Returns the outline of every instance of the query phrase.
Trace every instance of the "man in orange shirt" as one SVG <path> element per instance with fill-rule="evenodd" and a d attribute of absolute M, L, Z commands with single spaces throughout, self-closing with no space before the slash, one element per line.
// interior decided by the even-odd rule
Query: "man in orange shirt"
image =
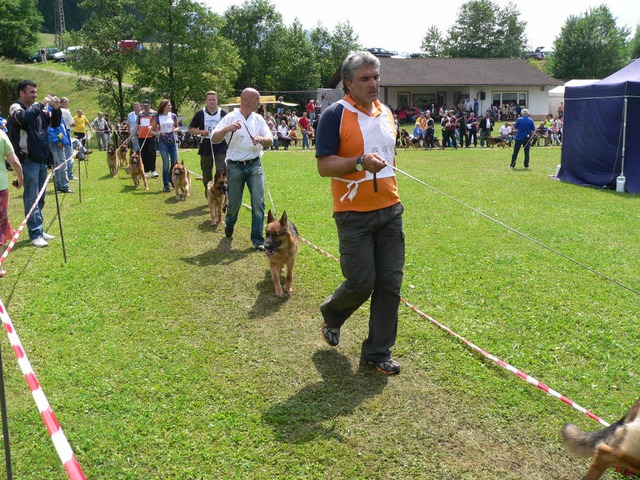
<path fill-rule="evenodd" d="M 145 176 L 155 178 L 160 177 L 156 170 L 156 144 L 155 133 L 153 129 L 154 119 L 156 112 L 150 109 L 150 100 L 143 100 L 141 103 L 141 110 L 138 115 L 137 128 L 138 141 L 141 149 L 140 154 L 144 166 Z"/>
<path fill-rule="evenodd" d="M 398 196 L 394 166 L 396 129 L 392 112 L 378 100 L 380 81 L 378 59 L 367 51 L 351 53 L 342 64 L 341 73 L 345 94 L 344 98 L 328 107 L 322 115 L 317 129 L 316 152 L 318 171 L 321 176 L 331 177 L 334 217 L 338 229 L 340 260 L 345 281 L 320 306 L 323 317 L 322 334 L 328 345 L 337 346 L 340 340 L 340 329 L 347 319 L 371 296 L 368 338 L 362 343 L 361 364 L 374 367 L 384 374 L 398 374 L 402 368 L 391 356 L 391 349 L 397 337 L 398 313 L 405 255 L 405 244 L 402 220 L 403 207 Z"/>

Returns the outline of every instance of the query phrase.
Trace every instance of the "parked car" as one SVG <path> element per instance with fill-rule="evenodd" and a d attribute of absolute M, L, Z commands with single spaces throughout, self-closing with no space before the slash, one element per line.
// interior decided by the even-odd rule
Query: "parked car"
<path fill-rule="evenodd" d="M 368 48 L 367 51 L 378 57 L 391 57 L 395 55 L 398 55 L 398 52 L 394 51 L 389 51 L 382 48 Z"/>
<path fill-rule="evenodd" d="M 66 54 L 57 48 L 53 47 L 51 48 L 45 48 L 46 53 L 46 57 L 48 61 L 62 62 L 66 62 Z M 41 56 L 38 50 L 35 54 L 28 58 L 28 62 L 34 63 L 41 62 Z"/>
<path fill-rule="evenodd" d="M 130 39 L 128 40 L 122 40 L 117 43 L 118 48 L 122 51 L 133 50 L 140 50 L 142 49 L 142 45 L 140 41 Z"/>
<path fill-rule="evenodd" d="M 75 54 L 81 49 L 84 48 L 81 46 L 69 46 L 64 49 L 64 52 L 67 57 L 73 56 Z"/>

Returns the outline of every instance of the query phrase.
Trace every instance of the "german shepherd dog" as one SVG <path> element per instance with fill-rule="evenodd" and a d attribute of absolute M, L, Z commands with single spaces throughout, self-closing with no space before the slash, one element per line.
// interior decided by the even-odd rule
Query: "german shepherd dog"
<path fill-rule="evenodd" d="M 186 168 L 183 161 L 174 165 L 172 171 L 172 182 L 175 188 L 176 200 L 186 200 L 186 198 L 190 196 L 190 185 L 191 187 L 190 172 Z"/>
<path fill-rule="evenodd" d="M 291 293 L 292 289 L 293 269 L 296 256 L 299 249 L 299 234 L 292 222 L 288 221 L 286 211 L 284 211 L 279 221 L 277 220 L 269 209 L 266 230 L 266 237 L 264 245 L 266 255 L 269 260 L 271 275 L 275 291 L 276 297 L 282 297 L 284 293 Z M 284 292 L 281 283 L 280 276 L 286 264 L 287 269 Z"/>
<path fill-rule="evenodd" d="M 110 173 L 114 178 L 117 176 L 120 165 L 120 160 L 116 152 L 116 148 L 113 144 L 108 147 L 107 152 L 107 162 Z"/>
<path fill-rule="evenodd" d="M 125 169 L 131 176 L 137 189 L 141 188 L 140 187 L 140 180 L 144 181 L 145 190 L 149 190 L 146 178 L 144 172 L 144 167 L 140 157 L 139 151 L 136 151 L 131 154 L 130 161 L 130 165 Z"/>
<path fill-rule="evenodd" d="M 492 148 L 496 146 L 501 146 L 499 147 L 506 148 L 506 144 L 505 140 L 500 137 L 489 137 L 485 140 L 487 140 L 487 145 Z"/>
<path fill-rule="evenodd" d="M 598 480 L 608 468 L 615 467 L 626 468 L 640 473 L 640 399 L 638 399 L 625 416 L 614 424 L 599 431 L 585 432 L 576 426 L 569 423 L 565 424 L 562 430 L 563 442 L 568 450 L 577 457 L 594 457 L 592 462 L 583 480 Z"/>
<path fill-rule="evenodd" d="M 227 191 L 228 185 L 226 173 L 222 172 L 216 172 L 214 179 L 207 184 L 206 196 L 210 210 L 211 218 L 211 223 L 214 227 L 221 223 L 223 213 L 226 213 L 227 203 Z"/>
<path fill-rule="evenodd" d="M 119 159 L 120 165 L 125 167 L 128 166 L 127 152 L 128 150 L 126 143 L 122 143 L 118 148 L 116 154 Z"/>

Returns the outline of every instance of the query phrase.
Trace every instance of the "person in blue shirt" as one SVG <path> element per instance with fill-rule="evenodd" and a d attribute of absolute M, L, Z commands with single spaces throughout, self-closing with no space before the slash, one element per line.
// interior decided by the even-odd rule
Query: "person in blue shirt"
<path fill-rule="evenodd" d="M 51 124 L 48 128 L 48 139 L 49 147 L 53 156 L 55 168 L 65 163 L 72 157 L 72 152 L 71 141 L 65 119 L 60 116 L 59 120 L 52 118 Z M 69 186 L 68 169 L 66 166 L 55 170 L 55 187 L 57 191 L 65 193 L 75 193 Z"/>
<path fill-rule="evenodd" d="M 529 112 L 526 108 L 521 110 L 521 114 L 522 116 L 517 119 L 514 126 L 516 133 L 514 138 L 515 142 L 511 163 L 509 167 L 511 169 L 515 168 L 517 158 L 521 147 L 524 147 L 524 168 L 529 169 L 529 152 L 531 144 L 530 139 L 536 129 L 534 122 L 529 116 Z"/>
<path fill-rule="evenodd" d="M 424 138 L 425 132 L 421 126 L 420 122 L 418 121 L 417 121 L 413 130 L 412 134 L 416 144 L 420 145 L 421 142 Z"/>

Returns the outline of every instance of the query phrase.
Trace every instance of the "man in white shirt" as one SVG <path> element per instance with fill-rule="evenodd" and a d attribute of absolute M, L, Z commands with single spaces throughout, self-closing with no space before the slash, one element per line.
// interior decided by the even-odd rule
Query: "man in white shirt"
<path fill-rule="evenodd" d="M 264 251 L 264 174 L 261 162 L 264 147 L 270 147 L 273 143 L 273 138 L 264 118 L 255 113 L 260 105 L 260 95 L 258 91 L 252 88 L 247 88 L 241 93 L 241 106 L 222 118 L 212 133 L 211 140 L 214 144 L 225 140 L 228 146 L 226 158 L 227 164 L 228 192 L 228 202 L 225 220 L 225 233 L 227 238 L 232 237 L 239 210 L 241 209 L 244 184 L 248 187 L 251 199 L 252 215 L 251 240 L 255 250 Z"/>
<path fill-rule="evenodd" d="M 75 121 L 69 109 L 69 99 L 66 97 L 60 97 L 60 109 L 62 113 L 62 117 L 65 122 L 69 134 L 69 138 L 73 138 L 72 132 L 72 128 L 75 124 Z M 73 148 L 73 146 L 65 147 L 65 154 L 67 161 L 67 176 L 69 180 L 75 180 L 76 178 L 73 174 L 74 163 L 73 154 Z"/>
<path fill-rule="evenodd" d="M 140 112 L 141 107 L 139 102 L 133 102 L 133 111 L 129 113 L 125 122 L 127 126 L 127 133 L 130 138 L 131 148 L 135 151 L 140 150 L 140 146 L 138 138 L 136 129 L 138 121 L 138 116 Z"/>

